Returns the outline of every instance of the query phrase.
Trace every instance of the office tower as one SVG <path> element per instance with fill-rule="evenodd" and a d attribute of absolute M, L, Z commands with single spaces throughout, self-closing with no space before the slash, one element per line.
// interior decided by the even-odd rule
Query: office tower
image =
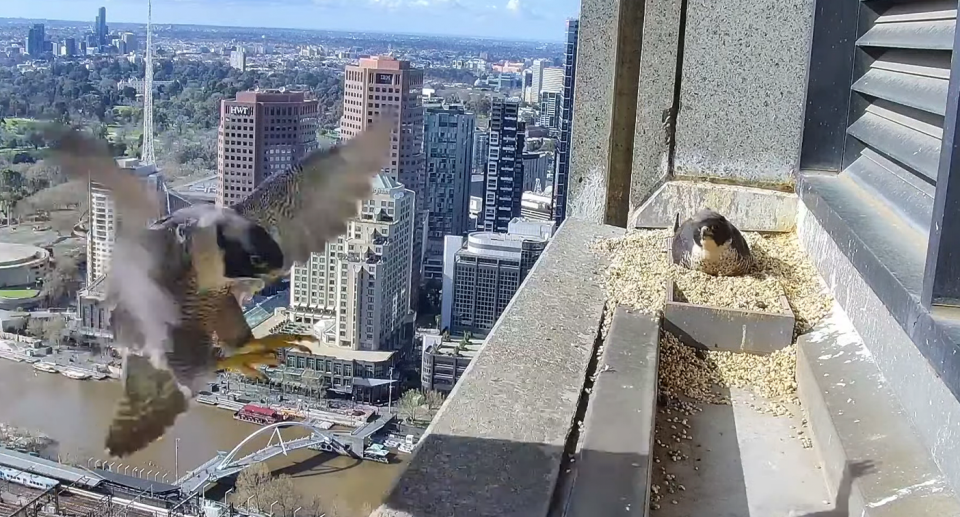
<path fill-rule="evenodd" d="M 242 71 L 240 72 L 246 71 L 246 53 L 242 48 L 235 50 L 231 51 L 229 59 L 229 63 L 232 68 L 236 69 Z"/>
<path fill-rule="evenodd" d="M 416 194 L 416 229 L 414 235 L 414 286 L 419 286 L 425 241 L 424 231 L 426 221 L 424 187 L 423 126 L 423 108 L 419 92 L 423 82 L 423 70 L 411 67 L 410 62 L 387 56 L 360 58 L 358 65 L 345 66 L 343 115 L 341 119 L 341 134 L 343 139 L 351 138 L 361 132 L 376 119 L 389 114 L 397 119 L 397 128 L 393 137 L 393 143 L 385 173 Z"/>
<path fill-rule="evenodd" d="M 34 24 L 29 30 L 25 45 L 28 54 L 35 57 L 43 54 L 45 46 L 45 28 L 43 24 Z"/>
<path fill-rule="evenodd" d="M 540 86 L 540 95 L 542 96 L 543 92 L 551 92 L 559 94 L 563 92 L 565 68 L 561 67 L 548 67 L 543 69 L 542 74 L 542 80 Z"/>
<path fill-rule="evenodd" d="M 489 128 L 476 128 L 474 134 L 473 155 L 474 153 L 473 166 L 473 173 L 483 175 L 485 172 L 489 154 Z"/>
<path fill-rule="evenodd" d="M 567 33 L 565 55 L 563 92 L 561 101 L 560 132 L 553 186 L 553 201 L 554 219 L 558 225 L 562 223 L 566 215 L 567 192 L 568 184 L 571 137 L 571 126 L 573 115 L 573 106 L 579 23 L 577 19 L 567 20 Z"/>
<path fill-rule="evenodd" d="M 485 336 L 491 329 L 546 246 L 555 228 L 554 221 L 530 221 L 515 219 L 508 224 L 506 233 L 482 232 L 471 233 L 465 238 L 461 236 L 445 236 L 443 282 L 441 308 L 441 328 L 447 328 L 454 334 L 470 332 L 475 336 Z"/>
<path fill-rule="evenodd" d="M 485 173 L 483 207 L 478 224 L 483 230 L 490 232 L 505 232 L 511 219 L 519 217 L 523 183 L 524 124 L 518 117 L 520 102 L 518 98 L 504 99 L 497 98 L 492 101 L 489 136 L 490 140 L 488 161 Z"/>
<path fill-rule="evenodd" d="M 77 40 L 74 38 L 65 38 L 63 45 L 63 49 L 62 54 L 68 57 L 72 57 L 77 55 L 78 51 Z"/>
<path fill-rule="evenodd" d="M 307 264 L 296 264 L 292 270 L 290 312 L 295 321 L 316 324 L 315 329 L 322 342 L 355 350 L 375 351 L 399 349 L 405 324 L 411 316 L 411 277 L 413 270 L 413 250 L 415 197 L 412 191 L 405 188 L 389 175 L 381 174 L 374 179 L 372 198 L 361 202 L 360 214 L 349 221 L 346 235 L 328 243 L 325 253 L 314 253 Z"/>
<path fill-rule="evenodd" d="M 561 110 L 562 98 L 562 93 L 549 91 L 544 90 L 540 96 L 540 109 L 539 126 L 559 131 L 559 118 Z"/>
<path fill-rule="evenodd" d="M 267 178 L 292 166 L 318 147 L 316 136 L 319 103 L 307 92 L 249 91 L 237 93 L 236 100 L 222 100 L 218 138 L 218 186 L 216 202 L 218 206 L 229 206 L 244 199 Z"/>
<path fill-rule="evenodd" d="M 475 114 L 466 112 L 461 105 L 452 105 L 444 107 L 426 107 L 424 118 L 424 145 L 426 182 L 427 240 L 424 261 L 424 279 L 441 280 L 443 264 L 443 240 L 445 235 L 463 235 L 467 230 L 467 225 L 475 123 Z"/>
<path fill-rule="evenodd" d="M 128 53 L 136 52 L 139 48 L 139 43 L 137 38 L 135 34 L 131 32 L 126 32 L 121 35 L 121 40 L 124 44 L 125 50 Z"/>
<path fill-rule="evenodd" d="M 102 47 L 108 45 L 108 28 L 106 22 L 106 7 L 100 7 L 96 19 L 94 30 L 98 47 Z"/>
<path fill-rule="evenodd" d="M 531 84 L 528 90 L 524 90 L 527 94 L 525 101 L 532 104 L 536 104 L 539 103 L 539 95 L 541 90 L 543 78 L 543 73 L 546 65 L 546 61 L 541 59 L 534 60 L 531 68 L 532 72 L 531 77 Z"/>

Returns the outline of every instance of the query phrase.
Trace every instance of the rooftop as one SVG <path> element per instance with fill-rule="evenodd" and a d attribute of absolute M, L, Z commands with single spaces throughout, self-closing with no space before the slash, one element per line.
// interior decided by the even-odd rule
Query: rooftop
<path fill-rule="evenodd" d="M 0 242 L 0 268 L 10 267 L 24 265 L 31 262 L 48 258 L 50 254 L 45 249 L 35 246 L 27 244 L 21 244 L 5 242 Z"/>

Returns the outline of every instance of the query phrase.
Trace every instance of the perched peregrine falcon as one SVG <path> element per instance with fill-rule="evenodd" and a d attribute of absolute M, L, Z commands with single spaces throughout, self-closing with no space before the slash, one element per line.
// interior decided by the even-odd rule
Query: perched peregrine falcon
<path fill-rule="evenodd" d="M 722 215 L 706 207 L 681 224 L 679 213 L 676 219 L 672 244 L 672 251 L 674 262 L 690 269 L 698 270 L 711 275 L 720 276 L 738 276 L 746 274 L 753 267 L 754 261 L 748 245 L 740 231 Z"/>
<path fill-rule="evenodd" d="M 357 214 L 359 202 L 371 194 L 372 179 L 386 164 L 391 135 L 390 122 L 383 121 L 341 146 L 311 153 L 303 161 L 286 172 L 269 177 L 244 200 L 228 208 L 206 204 L 189 206 L 162 218 L 158 194 L 139 179 L 119 169 L 104 143 L 74 130 L 50 129 L 55 155 L 67 177 L 92 180 L 111 190 L 116 210 L 116 240 L 107 278 L 108 298 L 113 307 L 111 322 L 117 343 L 124 347 L 123 376 L 124 392 L 105 440 L 108 454 L 121 457 L 132 454 L 161 437 L 216 370 L 230 368 L 252 376 L 261 376 L 255 365 L 277 365 L 281 348 L 300 347 L 294 335 L 272 335 L 256 340 L 243 316 L 241 302 L 287 273 L 294 262 L 305 263 L 313 252 L 323 252 L 327 243 L 345 232 L 348 219 Z"/>

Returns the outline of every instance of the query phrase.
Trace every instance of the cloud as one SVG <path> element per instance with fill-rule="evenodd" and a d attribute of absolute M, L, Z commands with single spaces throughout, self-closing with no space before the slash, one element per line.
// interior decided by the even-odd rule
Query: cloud
<path fill-rule="evenodd" d="M 508 0 L 506 7 L 507 10 L 514 13 L 520 14 L 523 9 L 523 7 L 520 2 L 520 0 Z"/>

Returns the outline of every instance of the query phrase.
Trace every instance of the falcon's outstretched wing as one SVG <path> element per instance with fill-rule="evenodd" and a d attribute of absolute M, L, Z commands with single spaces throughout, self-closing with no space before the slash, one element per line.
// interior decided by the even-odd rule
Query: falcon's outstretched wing
<path fill-rule="evenodd" d="M 147 223 L 161 216 L 159 197 L 134 175 L 119 168 L 110 154 L 105 142 L 75 130 L 50 127 L 46 133 L 55 141 L 53 157 L 67 177 L 74 179 L 88 179 L 110 190 L 116 211 L 116 241 L 107 281 L 111 302 L 125 309 L 129 323 L 137 328 L 131 331 L 140 339 L 119 343 L 123 346 L 142 347 L 154 357 L 161 355 L 170 327 L 176 325 L 179 319 L 179 311 L 176 302 L 156 279 L 163 267 L 165 241 L 155 233 L 146 230 Z"/>
<path fill-rule="evenodd" d="M 370 129 L 343 144 L 328 150 L 314 152 L 288 171 L 271 177 L 244 200 L 231 207 L 239 214 L 265 228 L 275 236 L 284 254 L 284 269 L 289 269 L 293 262 L 306 262 L 312 252 L 322 251 L 327 242 L 345 233 L 348 219 L 357 215 L 357 203 L 370 195 L 372 178 L 388 163 L 391 146 L 391 129 L 394 125 L 387 120 L 380 120 Z"/>

